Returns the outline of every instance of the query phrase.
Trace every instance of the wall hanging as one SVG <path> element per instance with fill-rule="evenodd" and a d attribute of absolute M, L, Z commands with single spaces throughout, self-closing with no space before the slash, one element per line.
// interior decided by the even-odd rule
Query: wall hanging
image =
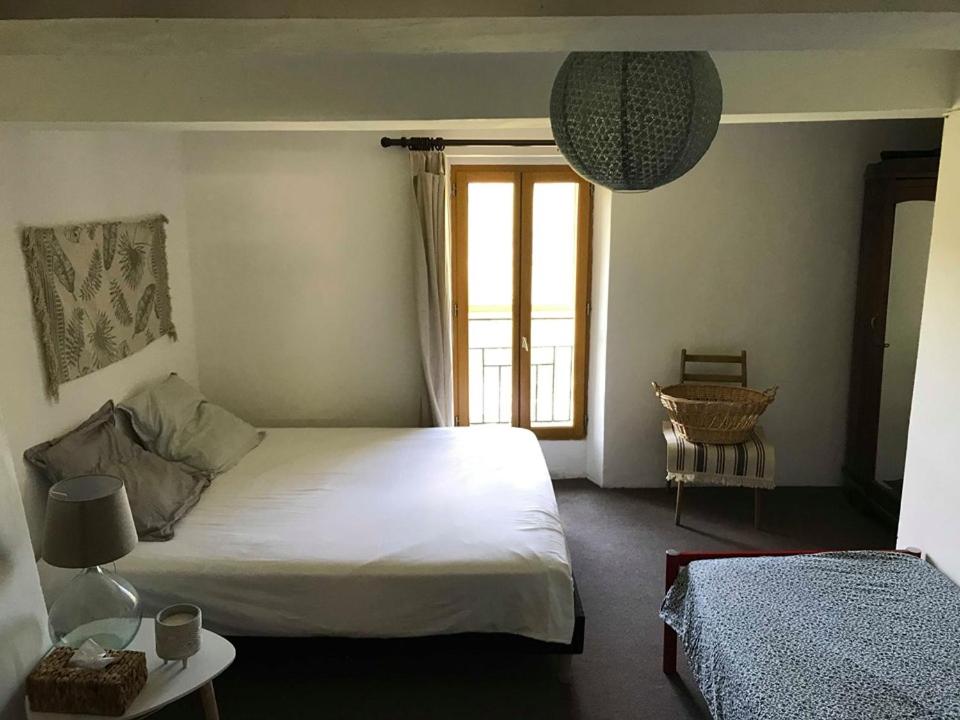
<path fill-rule="evenodd" d="M 167 335 L 177 339 L 172 319 L 165 246 L 164 216 L 157 215 L 133 221 L 99 222 L 48 227 L 28 227 L 23 230 L 22 244 L 45 366 L 49 396 L 56 400 L 60 384 L 100 369 L 138 351 L 160 336 Z"/>
<path fill-rule="evenodd" d="M 722 107 L 722 89 L 718 71 L 707 52 L 574 52 L 567 56 L 556 77 L 551 94 L 550 111 L 551 125 L 557 145 L 570 165 L 586 179 L 615 191 L 636 191 L 649 190 L 677 179 L 693 167 L 708 149 L 717 131 Z"/>

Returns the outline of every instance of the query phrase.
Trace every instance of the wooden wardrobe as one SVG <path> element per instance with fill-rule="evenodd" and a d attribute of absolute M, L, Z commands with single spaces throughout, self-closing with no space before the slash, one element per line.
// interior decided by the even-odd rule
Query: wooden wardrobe
<path fill-rule="evenodd" d="M 881 162 L 869 165 L 866 170 L 850 381 L 844 474 L 847 489 L 852 498 L 867 506 L 883 518 L 896 523 L 899 514 L 900 490 L 893 484 L 880 482 L 877 477 L 877 457 L 885 351 L 888 347 L 886 331 L 895 221 L 898 204 L 911 200 L 935 200 L 939 155 L 938 151 L 881 153 Z"/>

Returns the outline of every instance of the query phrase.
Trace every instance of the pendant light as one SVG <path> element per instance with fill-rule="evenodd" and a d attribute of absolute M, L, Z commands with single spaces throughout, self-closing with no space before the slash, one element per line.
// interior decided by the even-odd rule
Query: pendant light
<path fill-rule="evenodd" d="M 558 147 L 571 166 L 587 180 L 616 191 L 640 191 L 653 189 L 677 179 L 693 167 L 707 151 L 717 131 L 722 107 L 722 89 L 718 71 L 707 52 L 574 52 L 567 56 L 556 77 L 551 94 L 550 110 L 551 126 Z"/>

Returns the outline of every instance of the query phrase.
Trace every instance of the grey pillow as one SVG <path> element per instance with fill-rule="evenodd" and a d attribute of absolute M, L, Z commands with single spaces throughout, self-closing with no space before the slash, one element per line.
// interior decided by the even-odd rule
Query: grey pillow
<path fill-rule="evenodd" d="M 142 447 L 120 429 L 115 421 L 114 406 L 111 400 L 75 429 L 58 438 L 30 448 L 24 454 L 25 459 L 38 470 L 51 484 L 63 479 L 88 474 L 104 474 L 120 478 L 125 486 L 138 535 L 141 540 L 154 541 L 168 540 L 174 536 L 174 526 L 198 501 L 203 491 L 209 484 L 209 476 L 186 466 L 170 462 Z"/>
<path fill-rule="evenodd" d="M 132 427 L 146 447 L 166 459 L 184 463 L 196 469 L 215 475 L 225 472 L 260 444 L 265 434 L 223 408 L 206 400 L 202 394 L 175 374 L 171 374 L 167 379 L 121 404 L 118 408 L 130 415 Z"/>

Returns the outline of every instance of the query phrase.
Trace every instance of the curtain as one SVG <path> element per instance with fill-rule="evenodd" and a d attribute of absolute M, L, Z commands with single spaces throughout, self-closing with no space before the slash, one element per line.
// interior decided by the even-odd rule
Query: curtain
<path fill-rule="evenodd" d="M 428 151 L 412 151 L 411 156 L 412 181 L 417 217 L 417 236 L 415 244 L 415 278 L 419 333 L 425 384 L 425 397 L 421 407 L 421 420 L 426 424 L 437 426 L 450 426 L 454 425 L 450 296 L 450 263 L 446 229 L 447 221 L 445 174 L 445 157 L 442 152 Z"/>

